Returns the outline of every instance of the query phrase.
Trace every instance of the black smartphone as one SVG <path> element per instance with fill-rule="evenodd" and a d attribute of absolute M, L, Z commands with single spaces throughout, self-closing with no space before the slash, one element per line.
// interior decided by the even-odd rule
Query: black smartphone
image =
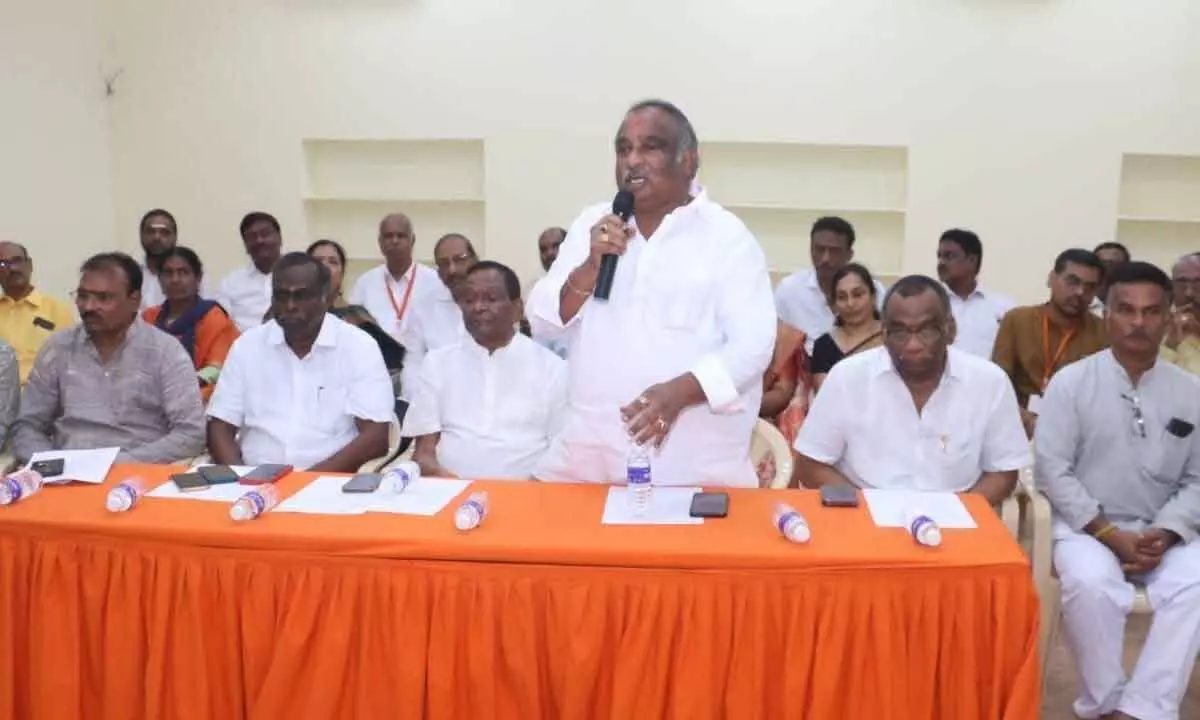
<path fill-rule="evenodd" d="M 711 517 L 722 518 L 727 516 L 729 507 L 729 497 L 727 493 L 721 492 L 701 492 L 693 495 L 689 513 L 692 517 L 706 518 Z"/>
<path fill-rule="evenodd" d="M 56 458 L 37 461 L 31 464 L 30 469 L 38 473 L 44 478 L 50 478 L 58 476 L 64 472 L 65 462 L 64 458 Z"/>
<path fill-rule="evenodd" d="M 857 507 L 859 503 L 857 490 L 853 487 L 841 485 L 827 485 L 820 488 L 820 493 L 822 505 L 829 507 Z"/>
<path fill-rule="evenodd" d="M 343 485 L 342 490 L 345 493 L 371 493 L 378 489 L 382 480 L 382 475 L 378 473 L 360 473 Z"/>
<path fill-rule="evenodd" d="M 248 485 L 256 485 L 273 483 L 293 470 L 293 466 L 284 464 L 264 464 L 257 466 L 241 478 L 240 483 Z"/>
<path fill-rule="evenodd" d="M 197 472 L 190 472 L 173 475 L 171 478 L 181 492 L 191 492 L 205 489 L 209 487 L 210 483 L 204 476 Z"/>
<path fill-rule="evenodd" d="M 197 468 L 196 471 L 206 479 L 210 485 L 227 484 L 238 482 L 239 477 L 233 469 L 225 465 L 209 465 Z"/>
<path fill-rule="evenodd" d="M 1178 438 L 1186 438 L 1191 435 L 1194 429 L 1194 425 L 1179 418 L 1172 418 L 1169 422 L 1166 428 L 1170 434 Z"/>

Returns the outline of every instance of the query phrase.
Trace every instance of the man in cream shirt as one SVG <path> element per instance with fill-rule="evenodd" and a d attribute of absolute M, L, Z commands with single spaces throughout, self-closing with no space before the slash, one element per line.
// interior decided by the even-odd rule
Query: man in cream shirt
<path fill-rule="evenodd" d="M 377 343 L 363 331 L 327 313 L 331 287 L 329 269 L 305 253 L 290 253 L 280 260 L 273 275 L 272 320 L 243 334 L 231 348 L 208 408 L 208 447 L 214 462 L 230 465 L 284 463 L 315 471 L 348 473 L 388 452 L 388 430 L 394 415 L 393 387 Z"/>
<path fill-rule="evenodd" d="M 1037 482 L 1053 508 L 1053 561 L 1061 582 L 1063 621 L 1079 672 L 1079 696 L 1073 707 L 1077 717 L 1152 720 L 1177 719 L 1200 645 L 1200 442 L 1200 382 L 1181 369 L 1159 359 L 1158 352 L 1169 321 L 1172 282 L 1163 271 L 1147 263 L 1131 262 L 1114 267 L 1107 279 L 1106 325 L 1110 347 L 1064 368 L 1050 381 L 1036 428 Z M 1134 579 L 1143 583 L 1155 616 L 1131 677 L 1126 677 L 1123 660 L 1125 622 L 1135 600 Z"/>
<path fill-rule="evenodd" d="M 847 485 L 870 488 L 979 493 L 998 506 L 1013 490 L 1019 469 L 1032 463 L 1013 388 L 1001 369 L 989 362 L 950 347 L 955 331 L 948 297 L 941 283 L 919 274 L 900 279 L 887 293 L 884 303 L 885 346 L 850 357 L 835 365 L 816 398 L 794 445 L 802 457 L 798 471 L 806 486 Z"/>
<path fill-rule="evenodd" d="M 406 420 L 404 434 L 416 438 L 414 457 L 425 475 L 520 479 L 530 479 L 537 464 L 562 425 L 566 404 L 566 364 L 559 357 L 514 330 L 521 315 L 520 284 L 515 272 L 503 265 L 485 260 L 472 267 L 458 292 L 467 332 L 458 342 L 432 350 L 423 364 Z"/>
<path fill-rule="evenodd" d="M 679 108 L 660 100 L 635 104 L 625 116 L 615 141 L 617 186 L 633 193 L 636 208 L 629 223 L 612 214 L 608 202 L 586 209 L 573 224 L 549 274 L 534 287 L 527 313 L 535 338 L 548 339 L 571 329 L 568 415 L 565 427 L 535 473 L 539 479 L 557 481 L 624 482 L 632 442 L 652 447 L 653 481 L 667 485 L 757 485 L 749 454 L 750 438 L 762 394 L 762 375 L 772 355 L 776 322 L 765 258 L 758 243 L 740 220 L 710 200 L 706 192 L 693 183 L 699 161 L 695 131 Z M 608 301 L 593 298 L 602 255 L 621 255 Z"/>

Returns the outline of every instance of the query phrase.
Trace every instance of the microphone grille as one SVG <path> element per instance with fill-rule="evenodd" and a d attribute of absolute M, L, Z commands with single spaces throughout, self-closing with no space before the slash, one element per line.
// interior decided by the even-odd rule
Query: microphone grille
<path fill-rule="evenodd" d="M 626 220 L 634 213 L 634 197 L 633 193 L 627 190 L 620 190 L 613 199 L 612 208 L 614 214 Z"/>

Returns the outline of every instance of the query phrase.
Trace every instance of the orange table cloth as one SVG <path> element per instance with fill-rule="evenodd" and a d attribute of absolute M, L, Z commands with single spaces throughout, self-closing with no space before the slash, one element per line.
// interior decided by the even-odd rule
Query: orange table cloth
<path fill-rule="evenodd" d="M 49 487 L 0 514 L 0 717 L 37 719 L 306 718 L 793 718 L 843 720 L 1025 720 L 1038 717 L 1037 601 L 1026 559 L 980 496 L 964 498 L 980 528 L 945 532 L 941 548 L 920 548 L 900 529 L 876 529 L 865 509 L 822 509 L 815 492 L 731 490 L 730 517 L 688 526 L 601 526 L 606 487 L 480 481 L 491 494 L 491 511 L 482 528 L 462 535 L 453 529 L 453 504 L 435 517 L 273 514 L 235 526 L 224 503 L 146 498 L 128 514 L 104 510 L 105 486 Z M 789 544 L 772 526 L 771 507 L 783 498 L 805 513 L 814 534 L 808 545 Z M 132 474 L 163 482 L 172 468 L 117 466 L 106 486 Z M 302 488 L 314 475 L 296 473 L 278 483 L 284 495 Z"/>

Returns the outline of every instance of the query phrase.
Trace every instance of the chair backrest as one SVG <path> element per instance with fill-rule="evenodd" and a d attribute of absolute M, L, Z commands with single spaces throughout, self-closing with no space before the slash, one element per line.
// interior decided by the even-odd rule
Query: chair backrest
<path fill-rule="evenodd" d="M 791 450 L 784 436 L 779 430 L 766 420 L 759 418 L 756 423 L 752 432 L 750 454 L 752 462 L 757 466 L 761 460 L 770 455 L 774 461 L 775 473 L 771 479 L 768 486 L 772 488 L 785 488 L 789 485 L 793 472 L 793 458 Z"/>

